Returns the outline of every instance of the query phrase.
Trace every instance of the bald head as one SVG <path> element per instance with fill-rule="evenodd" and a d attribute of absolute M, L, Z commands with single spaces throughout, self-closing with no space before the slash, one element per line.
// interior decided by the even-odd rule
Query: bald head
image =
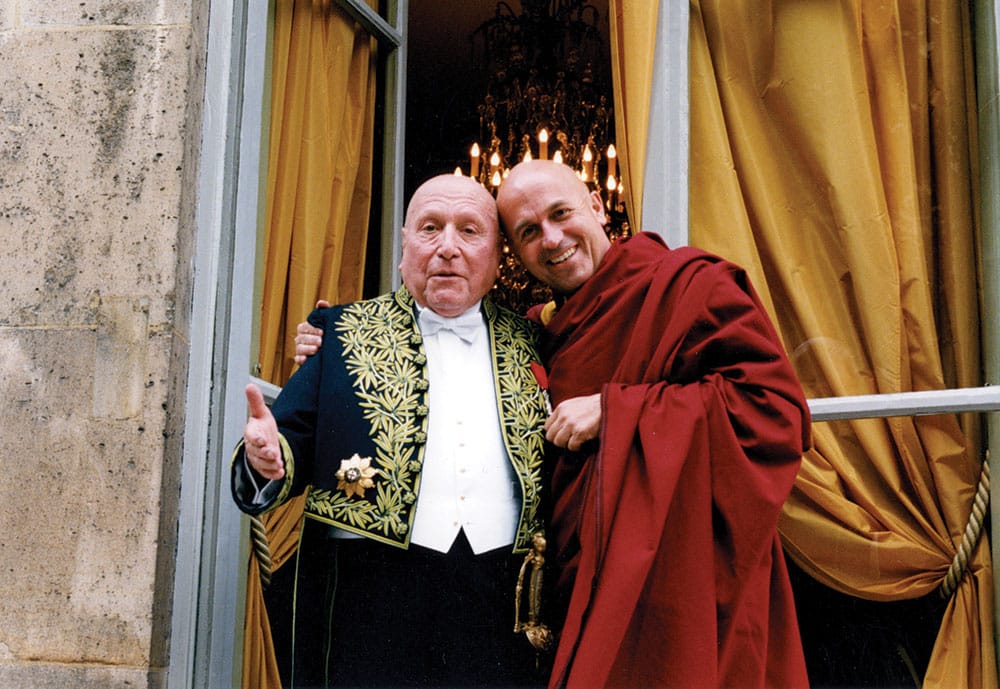
<path fill-rule="evenodd" d="M 399 267 L 403 282 L 419 305 L 428 307 L 446 317 L 456 316 L 468 309 L 488 293 L 498 275 L 500 256 L 500 239 L 496 206 L 492 196 L 478 183 L 470 178 L 456 175 L 439 175 L 428 180 L 417 189 L 411 198 L 402 230 L 402 259 Z"/>
<path fill-rule="evenodd" d="M 430 178 L 421 184 L 411 197 L 404 222 L 404 227 L 411 227 L 411 212 L 419 210 L 428 198 L 432 198 L 442 195 L 464 199 L 467 203 L 481 206 L 485 215 L 491 218 L 494 225 L 498 228 L 498 220 L 495 201 L 490 193 L 479 183 L 473 179 L 464 175 L 446 174 L 441 174 Z"/>
<path fill-rule="evenodd" d="M 602 200 L 597 192 L 591 192 L 569 166 L 547 160 L 524 161 L 514 167 L 501 186 L 496 200 L 501 221 L 510 243 L 529 272 L 559 293 L 572 293 L 592 275 L 610 247 L 610 242 L 603 228 L 607 221 Z"/>
<path fill-rule="evenodd" d="M 506 195 L 518 187 L 522 182 L 522 178 L 545 183 L 550 185 L 558 183 L 574 189 L 580 194 L 587 195 L 591 192 L 574 170 L 567 165 L 550 160 L 526 160 L 514 166 L 501 185 L 497 198 L 498 207 Z"/>

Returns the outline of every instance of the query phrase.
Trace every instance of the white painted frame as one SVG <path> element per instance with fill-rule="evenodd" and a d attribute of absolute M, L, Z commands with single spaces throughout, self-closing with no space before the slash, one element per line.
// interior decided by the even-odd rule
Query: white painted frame
<path fill-rule="evenodd" d="M 167 689 L 240 687 L 248 528 L 244 517 L 233 507 L 229 486 L 229 456 L 247 418 L 243 388 L 249 379 L 256 300 L 255 279 L 264 179 L 265 126 L 270 18 L 269 0 L 210 0 L 195 238 L 194 279 L 178 530 Z M 390 0 L 387 22 L 360 0 L 335 0 L 390 50 L 385 63 L 385 123 L 382 237 L 384 255 L 399 256 L 398 229 L 402 221 L 403 136 L 405 119 L 405 36 L 407 0 Z"/>
<path fill-rule="evenodd" d="M 660 0 L 654 51 L 654 63 L 647 134 L 642 203 L 642 222 L 645 227 L 660 234 L 670 247 L 687 246 L 689 239 L 688 225 L 689 215 L 688 175 L 689 145 L 689 82 L 688 75 L 689 17 L 689 0 Z"/>
<path fill-rule="evenodd" d="M 975 27 L 977 108 L 979 135 L 980 179 L 980 208 L 983 281 L 983 352 L 986 381 L 992 385 L 1000 384 L 1000 332 L 998 326 L 1000 315 L 1000 67 L 1000 4 L 995 0 L 975 0 L 973 23 Z M 992 539 L 992 557 L 994 565 L 994 615 L 995 631 L 1000 629 L 1000 572 L 996 565 L 1000 560 L 1000 539 Z M 994 536 L 1000 533 L 1000 510 L 994 507 L 1000 499 L 1000 486 L 995 481 L 991 487 L 991 525 Z M 1000 441 L 1000 414 L 988 414 L 987 419 L 988 444 Z M 996 654 L 1000 657 L 1000 644 L 995 633 Z"/>

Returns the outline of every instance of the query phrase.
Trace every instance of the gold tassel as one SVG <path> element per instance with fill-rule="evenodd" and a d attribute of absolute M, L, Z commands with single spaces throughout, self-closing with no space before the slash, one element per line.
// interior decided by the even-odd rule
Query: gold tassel
<path fill-rule="evenodd" d="M 539 652 L 548 651 L 552 646 L 554 637 L 549 627 L 540 621 L 541 596 L 545 558 L 544 554 L 547 544 L 543 534 L 539 532 L 532 536 L 532 550 L 526 555 L 519 572 L 516 588 L 515 603 L 515 618 L 514 633 L 524 632 L 531 645 Z M 528 622 L 521 622 L 521 603 L 524 586 L 524 579 L 529 565 L 531 565 L 528 596 Z"/>

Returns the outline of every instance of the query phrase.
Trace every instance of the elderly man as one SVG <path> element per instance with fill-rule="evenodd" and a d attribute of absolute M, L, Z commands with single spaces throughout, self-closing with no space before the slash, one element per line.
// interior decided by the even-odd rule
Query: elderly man
<path fill-rule="evenodd" d="M 559 448 L 552 470 L 553 511 L 549 524 L 550 559 L 558 569 L 557 593 L 565 615 L 550 687 L 787 687 L 808 685 L 792 595 L 776 528 L 777 520 L 809 441 L 809 411 L 780 341 L 742 269 L 693 248 L 669 250 L 656 235 L 641 233 L 612 246 L 604 232 L 605 216 L 600 196 L 590 192 L 568 167 L 548 161 L 528 161 L 515 167 L 500 187 L 497 202 L 504 230 L 527 270 L 553 288 L 558 298 L 539 315 L 545 326 L 539 350 L 547 366 L 555 410 L 546 425 L 548 439 Z"/>
<path fill-rule="evenodd" d="M 269 411 L 255 385 L 246 388 L 251 415 L 233 461 L 233 495 L 239 507 L 252 515 L 268 510 L 309 487 L 299 560 L 292 686 L 515 686 L 535 683 L 533 650 L 524 638 L 513 634 L 514 591 L 520 565 L 538 529 L 545 401 L 529 366 L 535 359 L 535 330 L 528 322 L 484 298 L 497 276 L 500 255 L 498 222 L 493 198 L 471 179 L 443 175 L 429 179 L 413 194 L 402 230 L 401 288 L 393 294 L 314 312 L 310 320 L 327 334 L 326 346 L 293 375 Z"/>

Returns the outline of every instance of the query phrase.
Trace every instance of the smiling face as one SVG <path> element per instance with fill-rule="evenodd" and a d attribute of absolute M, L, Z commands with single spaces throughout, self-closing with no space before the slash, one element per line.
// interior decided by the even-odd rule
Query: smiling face
<path fill-rule="evenodd" d="M 499 230 L 495 204 L 491 195 L 471 178 L 449 175 L 440 175 L 429 180 L 419 187 L 411 199 L 402 231 L 402 259 L 399 267 L 403 282 L 419 305 L 430 308 L 444 317 L 456 316 L 467 310 L 488 293 L 498 274 L 500 254 Z"/>
<path fill-rule="evenodd" d="M 512 246 L 529 272 L 559 293 L 572 293 L 591 277 L 611 245 L 604 229 L 606 218 L 599 194 L 590 191 L 570 168 L 560 163 L 539 160 L 523 162 L 514 167 L 499 189 L 497 204 L 503 225 Z"/>

